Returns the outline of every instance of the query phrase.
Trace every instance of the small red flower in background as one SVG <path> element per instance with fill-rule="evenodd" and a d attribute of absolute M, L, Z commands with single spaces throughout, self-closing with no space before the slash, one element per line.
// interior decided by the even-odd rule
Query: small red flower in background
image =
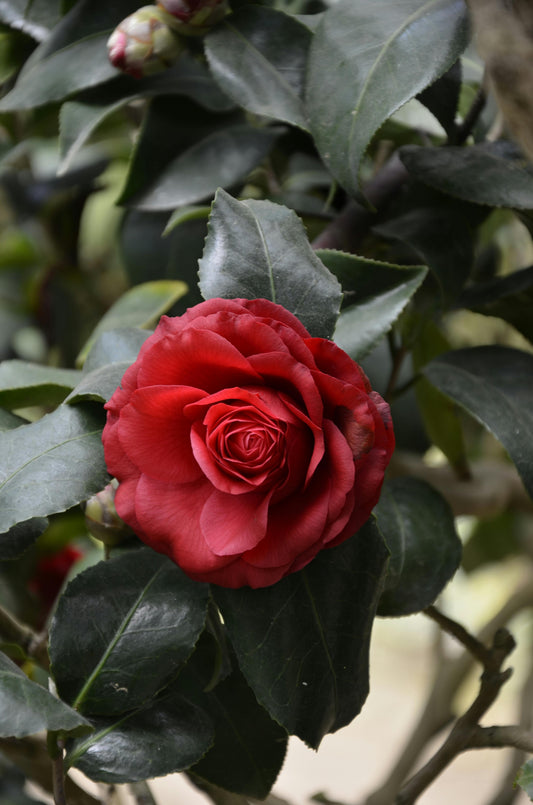
<path fill-rule="evenodd" d="M 37 563 L 34 573 L 28 583 L 29 590 L 36 596 L 47 614 L 56 600 L 66 577 L 73 564 L 84 556 L 82 552 L 71 546 L 67 546 L 57 552 L 41 557 Z"/>
<path fill-rule="evenodd" d="M 265 587 L 308 564 L 322 548 L 335 546 L 354 534 L 366 521 L 379 497 L 385 471 L 395 444 L 388 405 L 371 388 L 361 368 L 330 340 L 311 337 L 297 318 L 282 307 L 266 300 L 210 299 L 175 318 L 163 317 L 154 334 L 144 344 L 135 363 L 125 372 L 122 383 L 106 406 L 108 413 L 103 439 L 107 468 L 120 481 L 114 502 L 119 515 L 147 545 L 170 556 L 190 577 L 228 587 Z"/>

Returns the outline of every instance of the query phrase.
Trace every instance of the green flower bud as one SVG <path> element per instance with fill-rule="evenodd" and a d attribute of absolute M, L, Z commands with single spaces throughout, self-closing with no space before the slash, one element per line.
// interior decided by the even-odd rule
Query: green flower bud
<path fill-rule="evenodd" d="M 108 546 L 114 547 L 132 536 L 133 532 L 117 514 L 114 503 L 115 493 L 119 482 L 114 478 L 104 489 L 89 499 L 84 505 L 86 526 L 91 535 Z"/>
<path fill-rule="evenodd" d="M 196 36 L 206 34 L 211 27 L 221 21 L 229 11 L 228 0 L 159 0 L 158 6 L 173 17 L 175 30 L 181 34 L 188 36 Z"/>
<path fill-rule="evenodd" d="M 175 62 L 183 50 L 183 43 L 173 30 L 175 26 L 175 19 L 161 8 L 154 6 L 144 6 L 123 20 L 112 33 L 107 43 L 109 58 L 113 66 L 136 78 L 141 78 L 164 70 Z"/>

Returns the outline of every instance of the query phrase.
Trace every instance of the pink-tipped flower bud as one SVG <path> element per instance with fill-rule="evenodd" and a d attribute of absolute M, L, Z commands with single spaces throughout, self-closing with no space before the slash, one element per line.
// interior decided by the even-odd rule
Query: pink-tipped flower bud
<path fill-rule="evenodd" d="M 211 27 L 221 21 L 229 11 L 228 0 L 158 0 L 159 7 L 174 17 L 178 24 L 174 29 L 185 35 L 201 35 L 208 32 Z"/>
<path fill-rule="evenodd" d="M 176 20 L 163 9 L 155 6 L 144 6 L 123 20 L 112 33 L 107 43 L 109 59 L 114 67 L 136 78 L 140 78 L 163 71 L 176 61 L 183 49 L 183 43 L 174 31 Z"/>
<path fill-rule="evenodd" d="M 133 535 L 133 531 L 117 514 L 114 503 L 115 494 L 119 482 L 114 478 L 104 489 L 86 501 L 84 505 L 86 526 L 91 535 L 110 547 L 116 546 Z"/>

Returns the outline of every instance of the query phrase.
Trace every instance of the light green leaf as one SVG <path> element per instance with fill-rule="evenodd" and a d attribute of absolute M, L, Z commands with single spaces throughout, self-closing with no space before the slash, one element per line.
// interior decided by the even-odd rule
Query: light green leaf
<path fill-rule="evenodd" d="M 311 132 L 321 155 L 335 177 L 349 192 L 357 194 L 360 188 L 359 174 L 361 162 L 371 139 L 382 124 L 404 104 L 448 70 L 464 49 L 468 40 L 468 21 L 466 5 L 462 0 L 365 0 L 341 0 L 329 8 L 318 27 L 310 49 L 307 94 L 307 106 Z"/>
<path fill-rule="evenodd" d="M 516 782 L 525 792 L 529 797 L 532 802 L 533 800 L 533 758 L 524 764 L 521 768 L 518 776 Z"/>
<path fill-rule="evenodd" d="M 160 316 L 187 292 L 187 285 L 179 280 L 157 280 L 138 285 L 125 292 L 114 304 L 103 317 L 82 349 L 76 361 L 78 366 L 82 366 L 92 346 L 100 335 L 107 331 L 121 328 L 136 327 L 147 328 L 156 323 Z"/>
<path fill-rule="evenodd" d="M 238 10 L 206 37 L 206 54 L 211 71 L 222 88 L 236 103 L 253 113 L 289 122 L 306 130 L 307 124 L 303 98 L 307 54 L 312 37 L 311 32 L 295 18 L 273 9 L 256 6 L 246 6 Z"/>
<path fill-rule="evenodd" d="M 0 363 L 0 404 L 6 408 L 11 409 L 37 405 L 54 406 L 62 402 L 68 393 L 74 388 L 81 378 L 81 373 L 75 370 L 61 369 L 31 363 L 19 360 L 9 360 Z"/>
<path fill-rule="evenodd" d="M 14 525 L 34 517 L 40 517 L 65 510 L 96 493 L 105 486 L 109 479 L 105 466 L 101 441 L 101 433 L 103 422 L 102 412 L 91 407 L 61 405 L 56 411 L 45 416 L 39 421 L 0 433 L 0 533 L 7 531 Z"/>
<path fill-rule="evenodd" d="M 0 651 L 0 711 L 2 715 L 0 722 L 0 738 L 8 737 L 19 738 L 45 730 L 55 731 L 72 735 L 78 735 L 92 731 L 92 725 L 85 718 L 63 702 L 55 697 L 40 685 L 32 681 L 4 654 Z"/>

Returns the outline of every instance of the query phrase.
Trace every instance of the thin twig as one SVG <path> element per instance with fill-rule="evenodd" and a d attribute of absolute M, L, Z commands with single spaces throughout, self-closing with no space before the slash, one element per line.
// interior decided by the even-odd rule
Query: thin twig
<path fill-rule="evenodd" d="M 21 622 L 5 609 L 0 606 L 0 636 L 6 641 L 15 643 L 23 649 L 27 655 L 38 661 L 46 670 L 49 666 L 49 660 L 46 647 L 47 637 L 46 633 L 42 634 L 38 634 L 27 625 Z"/>
<path fill-rule="evenodd" d="M 516 645 L 508 630 L 501 629 L 496 633 L 493 644 L 484 664 L 485 668 L 481 678 L 479 693 L 470 707 L 456 722 L 448 737 L 437 752 L 433 756 L 405 785 L 396 798 L 396 805 L 412 805 L 422 793 L 440 774 L 458 754 L 465 750 L 476 730 L 480 719 L 495 701 L 502 687 L 512 674 L 512 669 L 501 670 L 501 666 Z"/>
<path fill-rule="evenodd" d="M 474 731 L 465 749 L 473 749 L 513 747 L 524 752 L 533 753 L 533 732 L 516 725 L 504 726 L 496 726 L 482 727 L 478 725 Z"/>
<path fill-rule="evenodd" d="M 484 644 L 466 630 L 462 625 L 445 615 L 432 605 L 423 610 L 424 614 L 432 619 L 440 626 L 443 631 L 452 636 L 457 640 L 485 667 L 490 660 L 491 650 L 487 648 Z"/>
<path fill-rule="evenodd" d="M 136 801 L 137 805 L 157 805 L 157 802 L 147 782 L 145 781 L 138 781 L 140 782 L 131 783 L 129 787 Z"/>
<path fill-rule="evenodd" d="M 446 726 L 450 723 L 453 717 L 452 703 L 459 688 L 471 671 L 476 659 L 466 649 L 460 656 L 440 662 L 437 666 L 434 682 L 421 709 L 420 714 L 398 758 L 381 786 L 368 796 L 365 805 L 390 805 L 407 776 L 411 771 L 430 740 Z M 485 644 L 497 630 L 503 627 L 518 613 L 533 606 L 533 577 L 530 575 L 522 586 L 516 590 L 504 605 L 479 633 L 476 639 Z"/>

